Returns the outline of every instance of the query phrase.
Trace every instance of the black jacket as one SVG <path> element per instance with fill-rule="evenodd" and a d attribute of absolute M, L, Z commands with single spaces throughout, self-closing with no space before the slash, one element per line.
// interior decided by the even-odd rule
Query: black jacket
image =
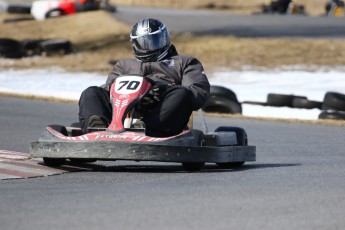
<path fill-rule="evenodd" d="M 188 56 L 178 55 L 173 45 L 172 45 L 167 56 L 163 60 L 155 62 L 140 62 L 134 59 L 126 59 L 120 60 L 114 65 L 113 69 L 108 76 L 106 83 L 103 87 L 109 90 L 109 86 L 113 83 L 116 77 L 123 75 L 139 75 L 148 77 L 154 81 L 171 85 L 180 85 L 190 90 L 193 96 L 192 100 L 193 110 L 197 110 L 201 108 L 208 98 L 210 91 L 210 85 L 201 63 L 196 58 Z"/>

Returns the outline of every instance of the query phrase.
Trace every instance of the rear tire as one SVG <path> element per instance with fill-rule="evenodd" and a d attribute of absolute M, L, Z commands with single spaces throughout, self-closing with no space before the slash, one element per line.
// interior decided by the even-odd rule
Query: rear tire
<path fill-rule="evenodd" d="M 246 132 L 243 128 L 239 127 L 229 126 L 221 126 L 217 128 L 216 127 L 215 132 L 235 132 L 236 134 L 237 141 L 237 145 L 235 146 L 247 146 L 248 144 L 248 140 Z"/>
<path fill-rule="evenodd" d="M 69 160 L 74 163 L 93 163 L 97 161 L 98 160 L 93 159 L 81 158 L 70 158 Z"/>
<path fill-rule="evenodd" d="M 43 157 L 43 160 L 46 165 L 51 166 L 59 166 L 65 163 L 66 159 L 64 158 L 57 158 Z M 49 125 L 49 127 L 62 134 L 66 136 L 68 136 L 68 134 L 67 130 L 64 126 L 60 125 Z"/>
<path fill-rule="evenodd" d="M 243 165 L 244 165 L 245 162 L 230 162 L 228 163 L 216 163 L 219 167 L 229 169 L 233 169 L 241 167 Z"/>
<path fill-rule="evenodd" d="M 186 163 L 182 163 L 182 166 L 184 170 L 192 172 L 198 171 L 202 170 L 205 164 L 204 162 L 196 162 L 198 163 L 190 162 L 184 162 Z"/>
<path fill-rule="evenodd" d="M 238 146 L 247 146 L 248 144 L 248 138 L 246 132 L 243 128 L 238 127 L 226 126 L 220 126 L 214 131 L 217 132 L 234 132 L 236 133 L 237 145 Z M 245 162 L 244 161 L 240 161 L 238 162 L 228 162 L 216 163 L 219 167 L 223 168 L 232 169 L 241 167 Z"/>

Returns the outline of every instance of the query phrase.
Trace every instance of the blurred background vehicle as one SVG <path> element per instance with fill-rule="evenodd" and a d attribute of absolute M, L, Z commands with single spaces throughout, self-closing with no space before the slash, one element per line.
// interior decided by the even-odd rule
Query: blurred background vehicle
<path fill-rule="evenodd" d="M 108 9 L 109 7 L 108 0 L 79 0 L 75 1 L 71 0 L 40 0 L 36 1 L 33 1 L 31 9 L 31 13 L 33 17 L 37 20 L 43 20 L 47 18 L 73 14 L 80 12 L 96 10 L 103 9 Z"/>
<path fill-rule="evenodd" d="M 288 15 L 297 14 L 305 14 L 304 5 L 295 3 L 294 1 L 290 0 L 277 0 L 273 1 L 270 1 L 269 3 L 262 5 L 262 13 L 269 14 L 290 14 Z"/>
<path fill-rule="evenodd" d="M 328 16 L 331 16 L 340 17 L 344 16 L 344 1 L 340 0 L 331 0 L 326 4 L 325 8 L 327 17 Z"/>

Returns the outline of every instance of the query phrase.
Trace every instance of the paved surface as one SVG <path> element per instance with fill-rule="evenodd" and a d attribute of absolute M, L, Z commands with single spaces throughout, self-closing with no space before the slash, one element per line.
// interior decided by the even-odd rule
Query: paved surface
<path fill-rule="evenodd" d="M 122 21 L 131 25 L 142 18 L 149 17 L 158 18 L 162 20 L 167 24 L 170 31 L 176 33 L 187 32 L 199 34 L 233 35 L 243 37 L 299 37 L 318 38 L 322 37 L 333 38 L 345 38 L 345 17 L 341 18 L 329 17 L 313 17 L 294 15 L 239 15 L 210 11 L 175 10 L 140 8 L 136 8 L 118 7 L 118 12 L 114 14 L 114 17 Z"/>
<path fill-rule="evenodd" d="M 313 229 L 343 229 L 345 225 L 343 215 L 345 208 L 345 186 L 344 127 L 224 118 L 206 117 L 210 131 L 221 125 L 235 125 L 243 127 L 247 130 L 250 144 L 257 146 L 257 162 L 246 164 L 238 170 L 222 170 L 210 164 L 201 172 L 195 173 L 184 172 L 179 164 L 131 162 L 120 161 L 112 162 L 99 162 L 82 165 L 87 170 L 71 173 L 27 179 L 0 180 L 0 229 L 112 229 L 234 229 Z M 38 101 L 30 101 L 0 97 L 1 148 L 13 151 L 26 152 L 28 142 L 36 138 L 43 128 L 50 123 L 67 124 L 74 122 L 77 110 L 76 105 Z M 194 128 L 202 128 L 196 116 Z"/>
<path fill-rule="evenodd" d="M 92 170 L 92 165 L 84 164 L 74 164 L 71 162 L 67 162 L 68 164 L 57 167 L 49 167 L 43 164 L 43 159 L 32 159 L 30 154 L 10 151 L 4 150 L 0 150 L 0 180 L 17 179 L 24 179 L 31 178 L 48 176 L 72 172 L 87 171 Z"/>

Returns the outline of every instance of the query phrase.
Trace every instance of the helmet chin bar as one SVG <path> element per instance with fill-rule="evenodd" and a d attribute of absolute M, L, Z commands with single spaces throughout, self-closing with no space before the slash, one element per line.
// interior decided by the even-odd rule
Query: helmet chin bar
<path fill-rule="evenodd" d="M 164 59 L 167 55 L 170 47 L 171 45 L 169 44 L 166 48 L 155 51 L 145 54 L 141 54 L 135 51 L 135 50 L 134 46 L 133 49 L 136 59 L 141 62 L 151 62 L 160 61 Z"/>

